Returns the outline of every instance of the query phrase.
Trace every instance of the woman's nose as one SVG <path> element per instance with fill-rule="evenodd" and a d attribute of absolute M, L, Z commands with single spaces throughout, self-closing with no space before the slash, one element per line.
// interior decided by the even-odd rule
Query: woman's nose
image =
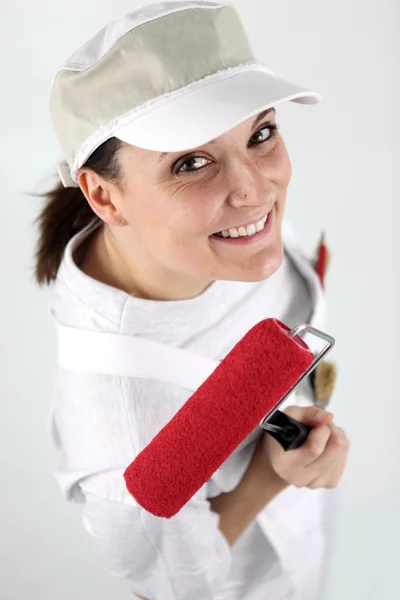
<path fill-rule="evenodd" d="M 231 169 L 230 174 L 227 174 L 229 194 L 228 201 L 230 205 L 235 207 L 244 206 L 265 206 L 274 203 L 274 185 L 265 173 L 261 173 L 255 164 L 251 160 L 245 161 L 242 160 L 240 164 Z"/>

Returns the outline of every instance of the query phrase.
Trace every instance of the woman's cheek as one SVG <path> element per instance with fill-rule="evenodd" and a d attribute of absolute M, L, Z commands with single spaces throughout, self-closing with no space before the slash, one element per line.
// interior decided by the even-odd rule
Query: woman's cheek
<path fill-rule="evenodd" d="M 177 229 L 181 230 L 185 238 L 190 237 L 204 237 L 206 238 L 212 233 L 213 223 L 217 222 L 215 207 L 202 195 L 200 198 L 192 198 L 191 204 L 180 214 L 179 221 L 179 225 L 177 222 Z"/>

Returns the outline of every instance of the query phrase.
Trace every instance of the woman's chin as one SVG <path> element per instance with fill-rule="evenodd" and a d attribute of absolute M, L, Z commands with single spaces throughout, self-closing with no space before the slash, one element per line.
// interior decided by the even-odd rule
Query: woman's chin
<path fill-rule="evenodd" d="M 284 250 L 282 240 L 275 244 L 272 248 L 266 248 L 254 256 L 248 258 L 245 264 L 233 265 L 223 270 L 224 272 L 219 279 L 248 282 L 256 282 L 265 280 L 274 274 L 282 264 L 284 255 Z"/>

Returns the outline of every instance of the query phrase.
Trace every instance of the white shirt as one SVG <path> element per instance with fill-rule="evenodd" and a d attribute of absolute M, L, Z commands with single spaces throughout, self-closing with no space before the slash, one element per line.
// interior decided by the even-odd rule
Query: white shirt
<path fill-rule="evenodd" d="M 172 519 L 159 518 L 144 510 L 126 490 L 123 474 L 127 466 L 190 397 L 191 392 L 176 385 L 156 380 L 71 370 L 60 365 L 57 372 L 50 418 L 51 433 L 57 457 L 55 475 L 65 499 L 82 504 L 83 525 L 93 537 L 109 570 L 123 581 L 130 590 L 151 600 L 317 600 L 326 546 L 325 520 L 327 490 L 288 488 L 267 505 L 231 548 L 218 527 L 220 516 L 211 511 L 208 499 L 232 490 L 237 486 L 249 464 L 259 437 L 265 433 L 258 427 L 248 436 L 209 480 Z M 298 245 L 289 226 L 284 223 L 285 258 L 279 270 L 265 281 L 255 283 L 216 281 L 200 295 L 192 299 L 177 301 L 156 301 L 140 299 L 90 278 L 79 269 L 73 259 L 74 250 L 94 230 L 91 225 L 75 236 L 67 246 L 53 291 L 50 310 L 58 324 L 79 329 L 136 336 L 190 351 L 202 357 L 221 360 L 252 326 L 266 317 L 276 317 L 290 326 L 306 322 L 323 330 L 324 307 L 322 291 L 317 277 Z M 310 387 L 304 384 L 301 394 L 293 395 L 286 404 L 311 404 Z M 312 340 L 304 339 L 313 350 Z"/>

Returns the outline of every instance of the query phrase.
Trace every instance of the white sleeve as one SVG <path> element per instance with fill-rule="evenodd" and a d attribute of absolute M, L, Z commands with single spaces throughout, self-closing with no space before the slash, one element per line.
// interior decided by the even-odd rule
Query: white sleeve
<path fill-rule="evenodd" d="M 213 600 L 217 591 L 227 579 L 231 564 L 231 548 L 219 528 L 219 515 L 210 510 L 207 481 L 180 511 L 170 519 L 156 517 L 142 508 L 128 492 L 123 475 L 129 464 L 183 405 L 190 393 L 174 386 L 148 380 L 101 375 L 93 375 L 62 371 L 57 386 L 58 396 L 52 416 L 53 440 L 58 452 L 56 477 L 66 498 L 81 503 L 84 526 L 94 540 L 109 570 L 127 585 L 131 591 L 151 600 Z"/>
<path fill-rule="evenodd" d="M 181 510 L 170 519 L 159 518 L 144 510 L 129 497 L 126 502 L 118 502 L 104 498 L 89 491 L 91 481 L 85 480 L 82 489 L 85 499 L 83 507 L 83 523 L 85 528 L 94 539 L 103 560 L 112 574 L 122 580 L 130 590 L 150 600 L 212 600 L 218 590 L 228 577 L 231 563 L 231 549 L 224 536 L 218 528 L 219 516 L 211 510 L 209 501 L 205 498 L 206 485 L 202 487 Z M 115 472 L 110 477 L 115 478 Z"/>

